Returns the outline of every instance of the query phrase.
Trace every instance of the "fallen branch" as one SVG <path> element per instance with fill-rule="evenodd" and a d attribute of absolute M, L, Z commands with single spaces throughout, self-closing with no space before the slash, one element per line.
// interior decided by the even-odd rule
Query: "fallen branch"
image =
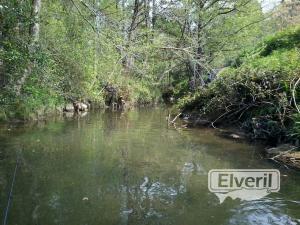
<path fill-rule="evenodd" d="M 169 122 L 173 124 L 174 124 L 177 119 L 182 113 L 180 113 L 176 116 L 175 116 L 173 120 L 171 121 Z"/>

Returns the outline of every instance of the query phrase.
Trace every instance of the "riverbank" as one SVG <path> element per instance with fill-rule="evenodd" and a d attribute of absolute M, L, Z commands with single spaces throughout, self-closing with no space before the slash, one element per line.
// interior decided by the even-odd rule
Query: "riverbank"
<path fill-rule="evenodd" d="M 233 60 L 231 65 L 221 70 L 213 81 L 199 88 L 193 93 L 184 91 L 178 87 L 173 90 L 175 96 L 178 100 L 174 110 L 180 111 L 182 119 L 187 120 L 188 126 L 193 127 L 211 127 L 215 128 L 230 129 L 222 134 L 230 139 L 238 139 L 242 138 L 252 141 L 260 142 L 266 144 L 266 156 L 268 148 L 273 147 L 281 148 L 283 144 L 290 144 L 294 146 L 270 157 L 292 167 L 300 168 L 299 163 L 295 163 L 290 160 L 299 148 L 300 142 L 300 54 L 300 27 L 294 27 L 278 33 L 266 39 L 251 50 Z M 183 95 L 176 96 L 176 93 L 187 93 Z M 231 132 L 232 127 L 235 129 Z"/>
<path fill-rule="evenodd" d="M 267 140 L 261 139 L 254 139 L 248 134 L 237 126 L 227 124 L 226 127 L 224 124 L 219 127 L 214 127 L 216 136 L 230 140 L 236 142 L 246 143 L 253 144 L 261 146 L 263 151 L 259 152 L 264 158 L 289 169 L 300 170 L 300 147 L 299 143 L 281 143 L 277 144 L 271 143 Z M 195 129 L 199 128 L 201 129 L 212 128 L 211 122 L 205 119 L 195 116 L 185 114 L 181 114 L 180 116 L 182 123 L 178 127 L 175 123 L 174 119 L 170 121 L 173 121 L 169 124 L 175 124 L 176 129 L 181 128 L 188 128 Z"/>
<path fill-rule="evenodd" d="M 299 146 L 300 134 L 300 113 L 299 109 L 300 101 L 300 27 L 296 27 L 278 33 L 268 38 L 253 49 L 253 50 L 238 57 L 231 66 L 224 68 L 211 83 L 199 88 L 195 93 L 189 93 L 180 97 L 177 103 L 177 107 L 186 117 L 190 117 L 196 125 L 207 125 L 213 127 L 228 126 L 234 126 L 246 133 L 249 139 L 265 141 L 270 144 L 277 145 L 284 143 L 291 143 Z"/>
<path fill-rule="evenodd" d="M 153 105 L 160 101 L 159 89 L 152 87 L 152 93 L 149 86 L 144 86 L 136 82 L 133 86 L 115 83 L 105 84 L 102 89 L 97 95 L 98 96 L 88 95 L 85 91 L 80 98 L 77 94 L 67 97 L 63 94 L 62 94 L 56 98 L 50 95 L 44 96 L 35 96 L 30 93 L 18 96 L 7 96 L 7 92 L 0 93 L 0 101 L 2 107 L 0 110 L 0 122 L 16 122 L 38 120 L 43 120 L 50 116 L 61 114 L 70 114 L 74 112 L 94 110 L 102 110 L 110 107 L 113 111 L 118 110 L 125 110 L 139 106 Z"/>

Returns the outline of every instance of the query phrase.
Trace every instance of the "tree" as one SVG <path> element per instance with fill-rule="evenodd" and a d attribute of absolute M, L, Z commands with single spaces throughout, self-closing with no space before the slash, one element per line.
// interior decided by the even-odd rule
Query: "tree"
<path fill-rule="evenodd" d="M 300 24 L 300 2 L 297 0 L 283 0 L 282 3 L 273 10 L 272 20 L 275 24 L 275 28 L 276 30 L 280 29 L 281 30 L 289 26 Z"/>
<path fill-rule="evenodd" d="M 32 41 L 30 42 L 34 43 L 37 43 L 39 39 L 40 27 L 39 19 L 40 15 L 41 7 L 41 0 L 32 0 L 32 11 L 31 15 L 32 21 L 30 28 L 30 33 Z"/>
<path fill-rule="evenodd" d="M 31 22 L 29 34 L 30 34 L 30 42 L 28 46 L 29 46 L 29 54 L 35 54 L 37 47 L 39 39 L 40 28 L 39 17 L 40 19 L 41 4 L 41 0 L 32 0 L 31 13 L 31 18 L 32 22 Z M 21 77 L 17 82 L 15 88 L 17 96 L 18 95 L 20 95 L 22 87 L 26 80 L 28 76 L 32 73 L 32 69 L 35 63 L 36 62 L 29 62 L 28 66 L 24 70 L 23 74 Z"/>

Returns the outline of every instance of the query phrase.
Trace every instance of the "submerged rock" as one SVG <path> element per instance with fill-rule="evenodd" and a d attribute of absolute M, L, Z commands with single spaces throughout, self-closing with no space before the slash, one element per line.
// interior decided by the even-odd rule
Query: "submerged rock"
<path fill-rule="evenodd" d="M 273 156 L 281 154 L 284 152 L 290 151 L 296 149 L 296 147 L 292 145 L 288 144 L 281 144 L 283 145 L 279 145 L 279 146 L 266 149 L 266 153 L 270 156 Z"/>
<path fill-rule="evenodd" d="M 131 209 L 126 209 L 122 211 L 122 215 L 123 213 L 124 215 L 133 213 L 133 209 L 129 208 Z"/>
<path fill-rule="evenodd" d="M 241 132 L 234 132 L 223 130 L 219 130 L 217 134 L 218 134 L 218 136 L 230 139 L 242 140 L 245 139 L 245 134 Z"/>

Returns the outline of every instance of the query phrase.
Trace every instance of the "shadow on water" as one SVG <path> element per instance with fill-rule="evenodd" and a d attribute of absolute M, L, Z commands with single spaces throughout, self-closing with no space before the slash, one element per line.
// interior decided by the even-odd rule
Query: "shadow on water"
<path fill-rule="evenodd" d="M 133 224 L 188 224 L 218 225 L 222 224 L 300 224 L 300 176 L 296 172 L 283 170 L 281 191 L 270 195 L 260 200 L 247 202 L 238 200 L 227 199 L 220 205 L 216 196 L 207 190 L 207 174 L 210 169 L 247 168 L 274 168 L 275 166 L 259 156 L 260 147 L 221 138 L 215 135 L 212 129 L 176 130 L 168 127 L 165 118 L 167 114 L 163 109 L 145 109 L 127 112 L 112 112 L 90 113 L 81 118 L 58 118 L 31 126 L 21 125 L 10 128 L 0 127 L 0 198 L 1 214 L 6 206 L 8 192 L 17 155 L 22 159 L 17 174 L 14 195 L 8 218 L 9 224 L 62 224 L 66 225 L 83 224 Z"/>

